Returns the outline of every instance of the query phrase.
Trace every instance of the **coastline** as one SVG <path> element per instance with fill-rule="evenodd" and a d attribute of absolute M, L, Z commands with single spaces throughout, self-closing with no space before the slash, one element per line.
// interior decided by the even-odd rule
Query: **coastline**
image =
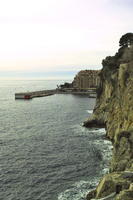
<path fill-rule="evenodd" d="M 109 174 L 106 174 L 100 181 L 98 185 L 95 190 L 91 191 L 87 196 L 87 200 L 95 199 L 114 200 L 133 200 L 133 115 L 132 117 L 133 109 L 133 98 L 132 100 L 133 90 L 133 46 L 129 47 L 119 49 L 115 56 L 106 57 L 103 61 L 103 68 L 100 74 L 100 78 L 101 80 L 97 95 L 96 105 L 94 109 L 93 114 L 88 120 L 84 122 L 84 126 L 90 128 L 95 127 L 99 128 L 104 127 L 106 128 L 106 135 L 109 140 L 112 141 L 113 149 L 113 154 L 110 166 Z"/>

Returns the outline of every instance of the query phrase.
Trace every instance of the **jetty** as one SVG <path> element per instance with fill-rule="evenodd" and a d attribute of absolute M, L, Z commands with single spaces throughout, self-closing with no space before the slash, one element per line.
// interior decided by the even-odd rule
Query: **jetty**
<path fill-rule="evenodd" d="M 56 93 L 56 90 L 43 90 L 41 91 L 28 92 L 16 93 L 15 94 L 15 99 L 28 99 L 26 100 L 38 97 L 43 97 L 53 95 Z"/>
<path fill-rule="evenodd" d="M 48 90 L 37 91 L 29 92 L 15 93 L 15 99 L 22 99 L 29 100 L 33 98 L 42 97 L 50 96 L 56 94 L 67 94 L 82 95 L 86 95 L 91 98 L 96 98 L 96 88 L 92 88 L 85 90 L 76 90 L 72 88 L 70 89 L 71 88 L 67 89 L 60 89 L 56 88 L 58 89 Z"/>

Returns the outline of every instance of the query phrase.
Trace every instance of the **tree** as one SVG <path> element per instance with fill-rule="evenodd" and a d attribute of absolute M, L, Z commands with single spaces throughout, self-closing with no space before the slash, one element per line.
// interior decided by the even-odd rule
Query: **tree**
<path fill-rule="evenodd" d="M 127 33 L 121 37 L 119 43 L 120 47 L 127 47 L 132 45 L 133 43 L 133 33 Z"/>
<path fill-rule="evenodd" d="M 72 87 L 72 83 L 65 82 L 65 83 L 59 86 L 61 89 L 70 88 Z"/>

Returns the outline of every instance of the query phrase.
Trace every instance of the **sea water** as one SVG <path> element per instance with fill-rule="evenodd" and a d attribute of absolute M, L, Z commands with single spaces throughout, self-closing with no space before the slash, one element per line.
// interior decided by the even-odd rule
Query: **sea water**
<path fill-rule="evenodd" d="M 14 97 L 15 92 L 22 92 L 49 89 L 54 89 L 57 84 L 63 83 L 63 81 L 23 80 L 10 80 L 5 81 L 0 81 L 0 200 L 84 200 L 87 192 L 94 188 L 102 175 L 104 173 L 108 173 L 108 160 L 110 159 L 111 151 L 111 145 L 109 141 L 105 140 L 105 129 L 89 129 L 82 127 L 82 123 L 87 117 L 91 115 L 95 104 L 95 99 L 85 96 L 66 94 L 55 95 L 27 100 L 15 100 Z"/>

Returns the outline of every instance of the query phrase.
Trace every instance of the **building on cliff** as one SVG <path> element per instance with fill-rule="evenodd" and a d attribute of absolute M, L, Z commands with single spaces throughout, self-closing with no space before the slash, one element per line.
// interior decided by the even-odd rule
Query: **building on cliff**
<path fill-rule="evenodd" d="M 78 89 L 83 89 L 96 88 L 99 84 L 100 80 L 99 75 L 100 70 L 83 70 L 79 72 L 75 77 L 73 83 L 72 81 L 73 88 Z"/>

